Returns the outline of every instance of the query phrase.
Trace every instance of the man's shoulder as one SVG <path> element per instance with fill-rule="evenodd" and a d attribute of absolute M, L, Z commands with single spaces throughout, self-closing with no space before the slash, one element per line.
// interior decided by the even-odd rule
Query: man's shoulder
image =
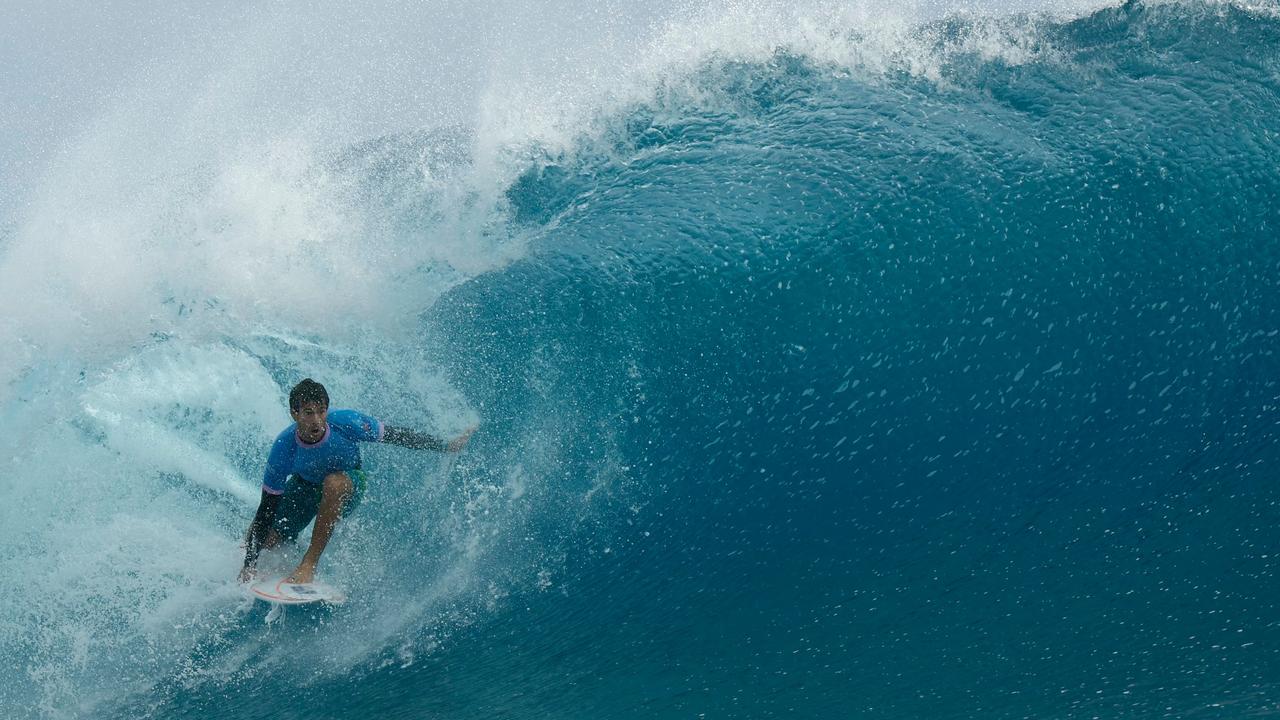
<path fill-rule="evenodd" d="M 287 453 L 292 453 L 296 446 L 296 423 L 288 426 L 277 435 L 272 444 L 271 452 L 272 456 L 277 456 Z"/>
<path fill-rule="evenodd" d="M 369 439 L 378 436 L 381 431 L 381 424 L 376 418 L 361 412 L 350 409 L 336 409 L 328 412 L 328 421 L 331 427 L 345 434 L 355 434 L 360 439 Z"/>

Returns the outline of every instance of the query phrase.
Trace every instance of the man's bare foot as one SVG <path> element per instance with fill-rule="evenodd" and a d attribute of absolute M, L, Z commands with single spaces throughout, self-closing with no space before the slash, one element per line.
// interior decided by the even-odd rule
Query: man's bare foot
<path fill-rule="evenodd" d="M 286 578 L 286 582 L 293 584 L 307 584 L 313 582 L 315 572 L 314 568 L 301 565 L 296 569 Z"/>

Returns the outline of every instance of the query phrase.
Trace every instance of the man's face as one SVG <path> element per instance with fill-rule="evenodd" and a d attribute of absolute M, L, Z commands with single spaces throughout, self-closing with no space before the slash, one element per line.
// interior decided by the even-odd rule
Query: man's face
<path fill-rule="evenodd" d="M 291 415 L 297 424 L 297 436 L 305 443 L 314 443 L 319 441 L 324 435 L 327 428 L 327 405 L 314 402 L 304 403 L 297 409 L 291 411 Z"/>

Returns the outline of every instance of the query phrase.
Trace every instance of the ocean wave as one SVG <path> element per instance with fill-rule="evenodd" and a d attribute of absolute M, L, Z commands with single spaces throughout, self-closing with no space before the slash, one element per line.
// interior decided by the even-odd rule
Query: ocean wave
<path fill-rule="evenodd" d="M 1231 697 L 1246 711 L 1261 708 L 1274 683 L 1254 646 L 1275 635 L 1263 618 L 1270 599 L 1265 470 L 1275 460 L 1276 281 L 1277 29 L 1271 5 L 1182 2 L 1011 14 L 893 12 L 834 5 L 715 4 L 670 21 L 635 58 L 553 87 L 526 74 L 493 83 L 473 124 L 325 142 L 284 132 L 219 146 L 213 156 L 98 144 L 69 161 L 2 249 L 0 282 L 24 307 L 0 319 L 3 487 L 0 574 L 22 581 L 0 587 L 0 654 L 19 669 L 0 684 L 2 703 L 32 717 L 235 717 L 279 697 L 285 714 L 508 716 L 863 712 L 891 716 L 1110 714 L 1214 713 L 1206 698 Z M 339 402 L 450 434 L 479 418 L 482 432 L 456 464 L 382 447 L 368 451 L 377 487 L 325 560 L 357 601 L 268 628 L 261 609 L 238 609 L 232 580 L 265 446 L 283 423 L 282 392 L 301 375 L 323 376 Z"/>

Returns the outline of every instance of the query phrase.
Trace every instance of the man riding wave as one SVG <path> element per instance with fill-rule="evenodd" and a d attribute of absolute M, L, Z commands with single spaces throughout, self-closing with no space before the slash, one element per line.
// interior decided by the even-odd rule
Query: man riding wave
<path fill-rule="evenodd" d="M 315 523 L 308 548 L 297 568 L 285 579 L 293 584 L 313 582 L 316 566 L 339 520 L 357 507 L 363 495 L 367 478 L 361 467 L 360 442 L 383 442 L 409 448 L 455 453 L 464 448 L 476 427 L 472 426 L 461 435 L 447 442 L 433 435 L 412 430 L 387 426 L 374 417 L 352 410 L 329 410 L 329 396 L 323 386 L 307 377 L 290 391 L 289 404 L 294 424 L 282 431 L 272 446 L 265 469 L 260 503 L 246 535 L 245 558 L 238 580 L 245 583 L 253 577 L 260 552 L 297 539 L 297 535 L 314 517 Z"/>

